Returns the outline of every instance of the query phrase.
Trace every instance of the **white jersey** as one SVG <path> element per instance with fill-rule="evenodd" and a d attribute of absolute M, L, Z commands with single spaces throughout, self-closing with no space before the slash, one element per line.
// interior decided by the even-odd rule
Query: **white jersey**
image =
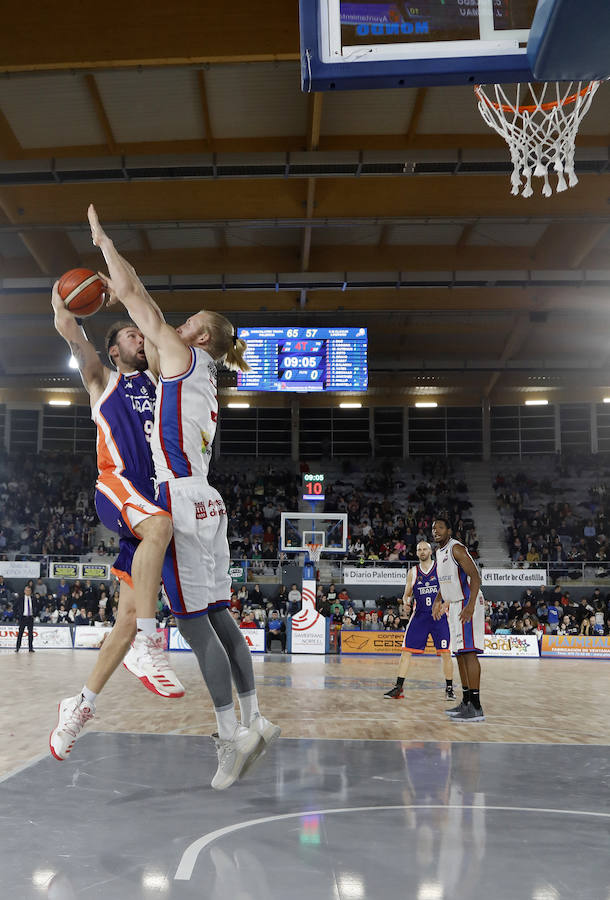
<path fill-rule="evenodd" d="M 211 356 L 203 349 L 190 347 L 191 361 L 188 369 L 181 375 L 170 378 L 160 376 L 157 388 L 154 425 L 151 443 L 156 484 L 179 478 L 198 476 L 207 479 L 213 441 L 217 425 L 218 412 L 217 393 L 217 367 Z"/>
<path fill-rule="evenodd" d="M 439 588 L 443 601 L 448 602 L 461 602 L 470 600 L 470 589 L 469 578 L 463 569 L 454 558 L 453 551 L 454 546 L 463 547 L 476 567 L 476 564 L 463 544 L 452 537 L 443 547 L 436 550 L 436 563 Z"/>

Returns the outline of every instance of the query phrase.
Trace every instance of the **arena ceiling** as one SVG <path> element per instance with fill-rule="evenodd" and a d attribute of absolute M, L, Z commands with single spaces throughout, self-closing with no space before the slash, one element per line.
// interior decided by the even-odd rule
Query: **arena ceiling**
<path fill-rule="evenodd" d="M 222 9 L 193 0 L 103 5 L 67 0 L 60 9 L 36 3 L 14 4 L 3 12 L 0 58 L 0 399 L 15 401 L 79 388 L 50 317 L 49 284 L 68 267 L 101 265 L 85 226 L 85 206 L 93 201 L 119 248 L 132 261 L 173 324 L 203 306 L 224 311 L 238 324 L 356 324 L 369 326 L 370 404 L 408 403 L 422 394 L 452 405 L 523 400 L 526 393 L 562 400 L 599 399 L 610 392 L 610 85 L 601 85 L 578 139 L 579 186 L 550 198 L 510 196 L 508 149 L 482 122 L 469 87 L 301 94 L 297 2 L 236 0 Z M 98 342 L 112 317 L 101 313 L 89 322 L 89 335 Z M 304 398 L 303 403 L 336 403 L 332 397 Z M 265 395 L 265 404 L 290 402 Z"/>

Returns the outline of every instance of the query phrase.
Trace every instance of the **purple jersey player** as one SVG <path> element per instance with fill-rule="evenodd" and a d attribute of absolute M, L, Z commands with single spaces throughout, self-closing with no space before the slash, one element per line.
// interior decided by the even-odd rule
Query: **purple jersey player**
<path fill-rule="evenodd" d="M 446 679 L 445 700 L 455 700 L 452 677 L 452 663 L 449 645 L 449 629 L 446 615 L 437 621 L 432 616 L 432 607 L 438 591 L 438 581 L 435 563 L 432 558 L 432 547 L 427 541 L 421 541 L 417 546 L 416 552 L 420 563 L 409 570 L 403 601 L 407 603 L 412 600 L 413 609 L 407 627 L 395 686 L 383 696 L 388 699 L 404 699 L 403 685 L 407 674 L 412 654 L 423 654 L 430 634 L 438 655 L 442 657 L 444 674 Z"/>

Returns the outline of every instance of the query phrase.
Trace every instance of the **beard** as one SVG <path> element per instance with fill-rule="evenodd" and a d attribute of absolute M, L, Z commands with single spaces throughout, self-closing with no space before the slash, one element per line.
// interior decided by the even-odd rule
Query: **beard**
<path fill-rule="evenodd" d="M 148 363 L 146 356 L 142 356 L 137 353 L 129 354 L 120 351 L 119 357 L 124 366 L 128 366 L 131 370 L 141 372 L 145 371 L 148 367 Z"/>

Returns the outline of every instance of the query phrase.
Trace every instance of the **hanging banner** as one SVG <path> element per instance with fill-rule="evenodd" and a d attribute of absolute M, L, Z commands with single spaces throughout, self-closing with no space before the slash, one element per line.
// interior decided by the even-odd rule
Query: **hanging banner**
<path fill-rule="evenodd" d="M 100 580 L 105 581 L 110 579 L 110 565 L 98 563 L 85 563 L 54 561 L 49 562 L 49 577 L 57 579 L 67 579 Z"/>
<path fill-rule="evenodd" d="M 384 566 L 362 567 L 351 565 L 344 565 L 343 570 L 343 583 L 348 584 L 358 584 L 363 585 L 368 584 L 377 585 L 390 584 L 405 585 L 409 566 L 395 567 Z"/>
<path fill-rule="evenodd" d="M 326 618 L 315 609 L 316 587 L 316 580 L 303 580 L 301 592 L 302 600 L 301 610 L 291 617 L 291 650 L 292 654 L 305 653 L 325 654 L 326 650 Z"/>
<path fill-rule="evenodd" d="M 482 568 L 481 573 L 481 582 L 483 586 L 487 585 L 494 586 L 513 586 L 532 587 L 545 586 L 547 579 L 546 569 L 537 570 L 533 569 L 500 569 Z"/>
<path fill-rule="evenodd" d="M 6 578 L 25 578 L 27 579 L 40 577 L 40 562 L 26 561 L 0 561 L 0 575 Z"/>

